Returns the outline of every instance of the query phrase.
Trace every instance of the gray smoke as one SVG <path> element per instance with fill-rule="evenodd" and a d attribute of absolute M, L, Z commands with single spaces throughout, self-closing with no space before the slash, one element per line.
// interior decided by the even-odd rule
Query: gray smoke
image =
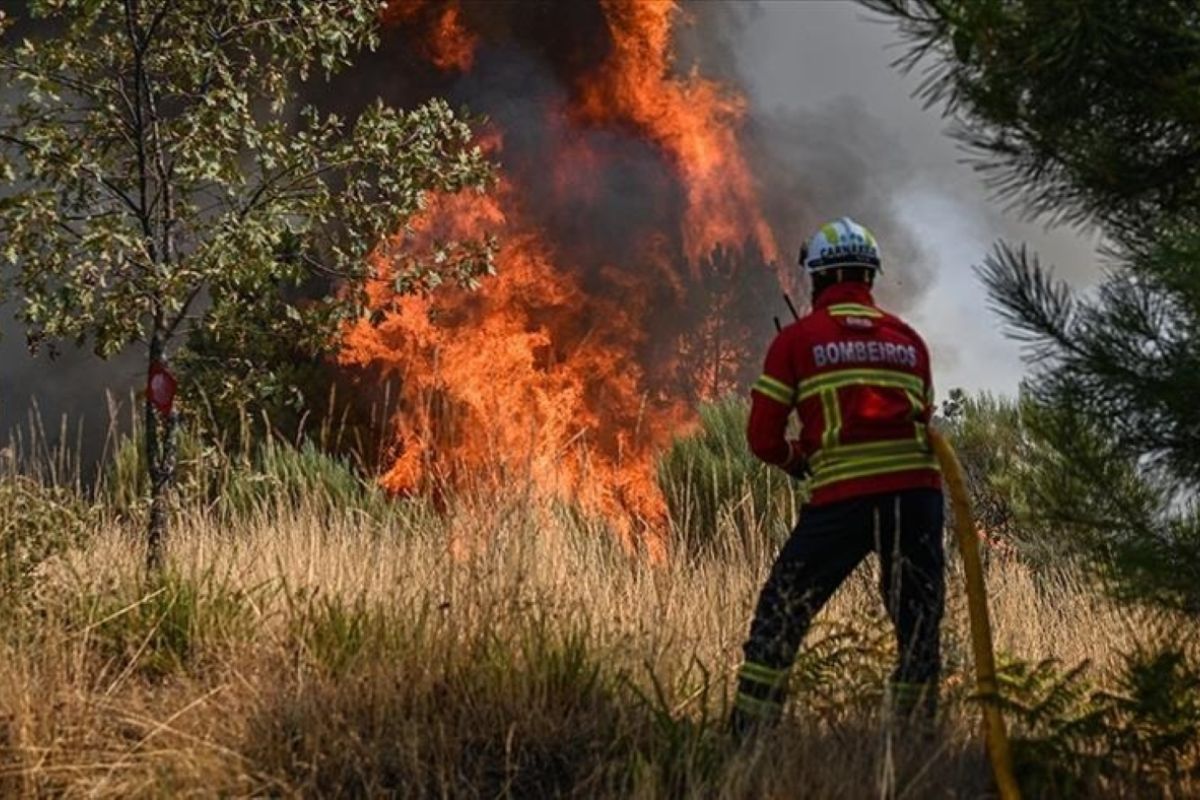
<path fill-rule="evenodd" d="M 896 213 L 895 187 L 907 179 L 910 168 L 900 143 L 854 98 L 843 98 L 818 112 L 795 110 L 751 117 L 749 128 L 757 174 L 775 176 L 763 185 L 764 205 L 789 260 L 788 266 L 793 269 L 800 245 L 819 225 L 837 216 L 847 215 L 870 227 L 880 241 L 886 266 L 879 288 L 880 298 L 896 311 L 905 311 L 918 301 L 931 281 L 931 268 L 911 232 Z"/>
<path fill-rule="evenodd" d="M 798 147 L 806 137 L 811 151 L 794 147 L 777 150 L 781 139 L 769 136 L 767 147 L 780 153 L 779 168 L 803 164 L 798 187 L 819 219 L 849 213 L 878 232 L 887 266 L 879 294 L 885 305 L 903 312 L 921 329 L 933 348 L 939 384 L 1013 392 L 1024 372 L 1018 346 L 1006 338 L 971 267 L 983 259 L 997 239 L 1029 243 L 1061 276 L 1077 286 L 1088 286 L 1099 277 L 1096 233 L 1045 227 L 1021 218 L 1020 209 L 993 200 L 955 141 L 948 136 L 940 108 L 925 109 L 913 96 L 920 76 L 902 76 L 891 64 L 904 51 L 893 25 L 867 13 L 857 3 L 825 0 L 798 2 L 761 2 L 741 13 L 732 44 L 718 40 L 712 52 L 734 57 L 736 67 L 725 67 L 738 75 L 750 98 L 752 120 L 775 124 L 790 118 L 813 134 L 790 137 Z"/>
<path fill-rule="evenodd" d="M 757 90 L 757 59 L 751 39 L 764 24 L 778 24 L 782 3 L 692 1 L 683 6 L 689 23 L 680 31 L 681 70 L 694 66 L 745 93 L 748 106 L 744 135 L 762 196 L 763 206 L 783 252 L 785 269 L 795 269 L 800 245 L 821 223 L 846 214 L 871 228 L 882 242 L 885 260 L 894 268 L 885 270 L 876 294 L 891 309 L 904 313 L 917 303 L 932 281 L 932 264 L 898 213 L 898 190 L 910 181 L 913 169 L 900 135 L 852 93 L 837 95 L 819 105 L 775 103 Z M 814 24 L 821 11 L 818 4 L 790 4 L 788 19 L 798 48 L 803 17 L 814 11 Z M 790 87 L 793 95 L 803 93 L 805 84 L 828 81 L 828 74 L 798 74 Z M 780 48 L 786 55 L 793 47 L 783 43 Z"/>
<path fill-rule="evenodd" d="M 982 314 L 983 301 L 969 276 L 969 264 L 980 259 L 996 236 L 1031 241 L 1069 277 L 1083 283 L 1095 274 L 1094 241 L 1070 232 L 1047 233 L 1001 212 L 943 134 L 944 122 L 910 97 L 914 81 L 901 78 L 888 64 L 898 54 L 893 28 L 865 21 L 856 4 L 844 2 L 717 2 L 696 0 L 684 6 L 691 23 L 679 29 L 679 71 L 697 68 L 747 94 L 745 141 L 768 215 L 789 269 L 801 242 L 820 222 L 847 213 L 876 230 L 889 265 L 880 288 L 881 300 L 894 309 L 925 317 L 934 348 L 954 382 L 996 382 L 958 367 L 980 359 L 960 359 L 962 348 L 999 348 L 995 324 Z M 505 131 L 505 168 L 521 171 L 529 202 L 557 240 L 575 242 L 579 266 L 598 289 L 596 264 L 633 259 L 632 239 L 623 235 L 631 219 L 646 229 L 673 227 L 682 201 L 668 163 L 634 131 L 546 124 L 545 109 L 567 105 L 575 77 L 602 62 L 610 46 L 597 2 L 556 3 L 549 0 L 465 0 L 464 17 L 483 37 L 477 68 L 464 77 L 437 71 L 401 31 L 388 36 L 384 46 L 330 85 L 305 86 L 309 99 L 351 115 L 377 97 L 408 108 L 427 96 L 442 95 L 492 117 Z M 21 423 L 35 398 L 49 421 L 65 414 L 84 421 L 87 449 L 97 451 L 106 427 L 105 392 L 115 390 L 122 397 L 142 380 L 139 354 L 107 363 L 67 345 L 58 360 L 28 356 L 11 301 L 1 311 L 0 431 Z M 582 138 L 607 167 L 593 176 L 599 196 L 620 198 L 622 202 L 574 203 L 557 191 L 544 163 Z M 755 274 L 738 311 L 765 320 L 784 311 L 772 287 Z M 959 296 L 944 322 L 930 307 L 949 290 Z M 3 0 L 4 11 L 19 17 L 25 3 Z M 1004 384 L 1015 384 L 1017 366 L 1008 364 Z M 757 328 L 764 339 L 770 334 L 765 324 Z"/>
<path fill-rule="evenodd" d="M 52 349 L 44 348 L 36 357 L 28 349 L 23 325 L 16 319 L 20 298 L 9 296 L 0 305 L 0 441 L 6 441 L 16 435 L 28 443 L 33 427 L 35 439 L 45 432 L 45 445 L 53 449 L 64 445 L 86 464 L 94 463 L 103 448 L 109 429 L 108 396 L 124 404 L 143 371 L 135 354 L 124 355 L 106 362 L 95 357 L 88 348 L 64 344 Z M 46 26 L 35 24 L 26 16 L 25 2 L 5 0 L 0 9 L 17 23 L 5 37 L 5 44 L 46 34 Z M 0 113 L 17 99 L 17 87 L 3 85 L 0 89 Z M 0 185 L 0 198 L 19 190 L 19 185 Z"/>

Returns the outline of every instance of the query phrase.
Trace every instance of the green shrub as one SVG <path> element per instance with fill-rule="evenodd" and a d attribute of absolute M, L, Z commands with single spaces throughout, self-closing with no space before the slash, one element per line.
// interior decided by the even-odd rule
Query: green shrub
<path fill-rule="evenodd" d="M 117 674 L 134 673 L 153 679 L 195 666 L 208 648 L 249 637 L 253 629 L 253 609 L 255 605 L 247 592 L 234 588 L 210 572 L 194 579 L 168 571 L 155 576 L 150 584 L 129 582 L 88 594 L 80 598 L 78 615 L 94 652 Z"/>
<path fill-rule="evenodd" d="M 37 570 L 43 563 L 83 540 L 94 521 L 93 511 L 74 492 L 64 488 L 48 486 L 28 477 L 9 476 L 0 479 L 0 596 L 9 597 L 28 588 Z"/>
<path fill-rule="evenodd" d="M 1179 643 L 1171 633 L 1155 635 L 1152 644 L 1138 646 L 1122 656 L 1109 688 L 1097 687 L 1087 674 L 1087 662 L 1065 671 L 1052 658 L 1034 665 L 1018 661 L 1003 664 L 1000 673 L 1003 700 L 1010 718 L 1015 721 L 1013 743 L 1018 772 L 1029 797 L 1094 796 L 1099 793 L 1139 796 L 1164 796 L 1184 779 L 1200 777 L 1200 662 L 1193 646 Z"/>
<path fill-rule="evenodd" d="M 236 518 L 258 510 L 274 511 L 301 505 L 325 514 L 356 512 L 380 520 L 389 512 L 393 502 L 380 488 L 360 475 L 346 459 L 323 452 L 312 440 L 305 440 L 297 446 L 269 439 L 258 446 L 250 459 L 221 473 L 222 482 L 216 490 L 220 511 Z"/>
<path fill-rule="evenodd" d="M 1016 533 L 1016 508 L 1012 485 L 1014 464 L 1020 456 L 1022 441 L 1022 430 L 1019 404 L 1015 401 L 982 392 L 971 397 L 959 389 L 953 389 L 943 406 L 939 424 L 952 441 L 963 467 L 977 522 L 991 537 L 1010 541 Z"/>
<path fill-rule="evenodd" d="M 757 460 L 749 450 L 745 436 L 749 405 L 741 398 L 730 398 L 701 407 L 699 428 L 694 432 L 676 439 L 659 461 L 658 481 L 666 497 L 675 537 L 686 552 L 707 552 L 727 537 L 733 535 L 744 545 L 756 539 L 781 537 L 794 525 L 806 490 L 780 471 Z"/>
<path fill-rule="evenodd" d="M 977 524 L 994 548 L 1019 555 L 1024 563 L 1039 571 L 1061 567 L 1072 549 L 1064 539 L 1062 527 L 1047 524 L 1034 497 L 1036 490 L 1034 476 L 1050 466 L 1048 453 L 1037 442 L 1029 420 L 1031 406 L 1026 399 L 1011 399 L 986 393 L 970 395 L 959 389 L 952 389 L 942 407 L 937 425 L 951 440 L 963 466 Z"/>
<path fill-rule="evenodd" d="M 379 520 L 392 512 L 394 504 L 384 491 L 359 474 L 347 459 L 323 452 L 316 443 L 305 439 L 298 446 L 268 438 L 246 453 L 228 452 L 219 444 L 209 442 L 191 426 L 181 426 L 178 436 L 178 459 L 174 496 L 178 505 L 191 511 L 206 510 L 232 520 L 257 512 L 272 513 L 301 506 L 325 514 L 358 513 Z M 148 506 L 148 485 L 139 431 L 135 431 L 120 442 L 108 464 L 99 494 L 106 507 L 121 517 L 140 516 Z"/>
<path fill-rule="evenodd" d="M 120 518 L 139 518 L 149 510 L 149 482 L 141 423 L 136 418 L 132 430 L 126 435 L 119 438 L 101 473 L 97 494 L 106 509 Z M 177 431 L 177 464 L 174 483 L 175 497 L 180 504 L 186 506 L 204 505 L 211 501 L 222 470 L 227 468 L 228 460 L 218 447 L 207 444 L 194 427 L 184 424 Z"/>

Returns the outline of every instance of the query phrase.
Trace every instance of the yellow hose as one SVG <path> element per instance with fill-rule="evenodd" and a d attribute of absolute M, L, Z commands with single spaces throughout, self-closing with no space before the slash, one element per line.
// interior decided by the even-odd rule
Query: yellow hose
<path fill-rule="evenodd" d="M 952 446 L 939 432 L 930 430 L 930 441 L 941 465 L 944 481 L 948 490 L 955 523 L 955 531 L 964 566 L 973 652 L 976 669 L 977 691 L 983 704 L 985 741 L 1001 800 L 1019 800 L 1020 792 L 1014 775 L 1011 749 L 998 701 L 998 688 L 987 599 L 975 525 L 962 466 Z"/>

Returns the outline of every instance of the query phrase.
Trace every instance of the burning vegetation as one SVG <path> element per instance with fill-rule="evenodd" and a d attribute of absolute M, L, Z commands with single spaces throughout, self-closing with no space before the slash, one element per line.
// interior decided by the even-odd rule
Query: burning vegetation
<path fill-rule="evenodd" d="M 378 279 L 368 290 L 374 315 L 349 329 L 340 362 L 398 387 L 388 434 L 393 442 L 383 483 L 392 492 L 438 491 L 464 482 L 529 480 L 540 494 L 574 502 L 609 521 L 630 541 L 661 527 L 666 508 L 654 477 L 656 453 L 693 421 L 695 404 L 737 390 L 757 365 L 757 348 L 769 330 L 768 301 L 778 290 L 778 244 L 760 202 L 758 185 L 739 138 L 746 105 L 735 90 L 675 61 L 674 33 L 688 22 L 687 10 L 672 1 L 607 0 L 573 5 L 396 0 L 385 11 L 397 84 L 405 99 L 438 92 L 488 115 L 485 145 L 501 165 L 500 181 L 487 196 L 439 197 L 377 257 Z M 396 293 L 393 253 L 422 248 L 434 241 L 461 241 L 497 235 L 496 273 L 473 290 L 448 285 L 415 294 Z"/>

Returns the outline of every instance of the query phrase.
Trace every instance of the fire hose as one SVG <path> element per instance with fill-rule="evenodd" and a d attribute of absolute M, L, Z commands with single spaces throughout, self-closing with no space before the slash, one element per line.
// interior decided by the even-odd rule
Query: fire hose
<path fill-rule="evenodd" d="M 977 695 L 982 704 L 986 747 L 1000 797 L 1004 800 L 1019 800 L 1020 792 L 1014 775 L 1012 754 L 999 703 L 999 693 L 987 599 L 978 539 L 963 469 L 955 451 L 947 439 L 937 431 L 929 430 L 930 441 L 941 466 L 953 513 L 955 533 L 963 561 L 972 644 L 976 674 Z"/>

